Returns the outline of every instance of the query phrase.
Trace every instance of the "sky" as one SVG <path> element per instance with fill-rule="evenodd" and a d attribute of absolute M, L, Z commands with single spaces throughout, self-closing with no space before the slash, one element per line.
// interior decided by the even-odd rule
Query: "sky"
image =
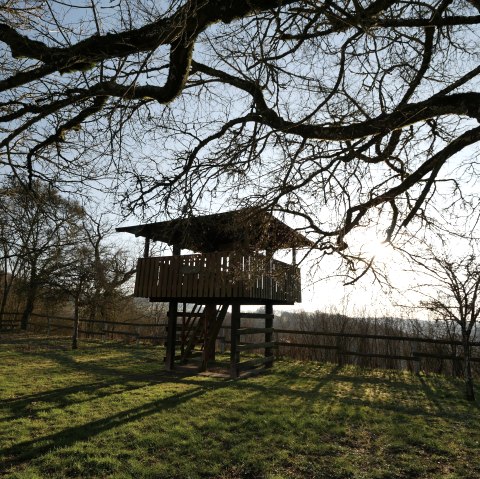
<path fill-rule="evenodd" d="M 371 276 L 367 275 L 358 282 L 350 286 L 343 286 L 344 279 L 335 276 L 338 269 L 338 261 L 334 258 L 326 258 L 318 265 L 314 253 L 302 265 L 303 302 L 294 308 L 310 311 L 319 309 L 324 310 L 334 309 L 351 314 L 359 310 L 396 312 L 400 309 L 394 305 L 399 302 L 398 294 L 388 295 L 380 285 L 374 283 Z M 398 255 L 382 244 L 380 239 L 368 231 L 359 243 L 368 256 L 376 256 L 375 261 L 381 263 L 392 279 L 398 286 L 400 290 L 406 290 L 410 284 L 414 282 L 414 278 L 405 272 Z M 91 17 L 92 13 L 87 4 L 85 6 L 75 3 L 78 7 L 67 12 L 64 2 L 51 4 L 66 15 L 66 19 L 76 25 L 81 16 Z M 131 251 L 132 257 L 142 250 L 142 245 L 135 242 L 132 238 L 118 238 Z M 109 15 L 115 13 L 114 3 L 109 5 L 106 1 L 102 6 L 102 13 L 105 18 L 103 28 L 108 32 L 108 25 Z M 104 200 L 100 192 L 92 193 L 107 210 L 114 212 L 119 206 Z M 217 207 L 228 200 L 228 198 L 219 198 L 216 205 L 210 203 L 203 206 L 207 212 L 213 207 Z M 153 158 L 158 158 L 158 145 L 152 145 L 151 151 L 143 152 L 147 157 L 151 152 Z M 125 225 L 139 223 L 138 219 L 134 218 L 121 223 Z M 154 214 L 161 213 L 161 207 L 154 206 Z M 141 157 L 140 146 L 137 150 L 139 163 Z M 157 5 L 165 5 L 165 2 L 157 2 Z M 93 28 L 92 22 L 88 28 Z M 52 29 L 51 34 L 56 35 Z"/>

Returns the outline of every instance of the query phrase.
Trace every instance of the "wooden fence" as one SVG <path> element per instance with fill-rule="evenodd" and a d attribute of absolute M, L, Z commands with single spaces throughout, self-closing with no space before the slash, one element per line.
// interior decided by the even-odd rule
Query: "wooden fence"
<path fill-rule="evenodd" d="M 166 323 L 157 323 L 134 321 L 114 321 L 80 318 L 79 338 L 93 338 L 109 340 L 121 339 L 139 342 L 144 341 L 148 341 L 159 344 L 166 339 Z M 73 325 L 74 319 L 69 317 L 32 313 L 29 321 L 28 330 L 49 335 L 69 335 L 73 330 Z M 4 313 L 2 324 L 2 329 L 18 329 L 20 326 L 20 313 Z"/>
<path fill-rule="evenodd" d="M 363 366 L 396 369 L 406 369 L 417 372 L 423 370 L 430 372 L 461 374 L 463 357 L 460 339 L 423 337 L 410 335 L 372 334 L 351 332 L 315 331 L 299 329 L 287 329 L 275 328 L 274 335 L 276 355 L 310 360 L 336 362 L 340 364 L 351 363 Z M 159 323 L 143 322 L 141 317 L 138 321 L 117 322 L 100 320 L 80 319 L 80 338 L 92 338 L 108 340 L 121 340 L 138 343 L 147 342 L 162 345 L 166 338 L 166 322 Z M 51 316 L 43 314 L 32 314 L 29 326 L 30 331 L 51 335 L 69 335 L 73 328 L 73 321 L 72 317 Z M 2 329 L 18 329 L 20 324 L 20 313 L 5 313 L 2 323 Z M 230 326 L 222 326 L 217 345 L 222 352 L 230 343 Z M 480 375 L 480 341 L 471 341 L 473 354 L 472 361 L 476 366 L 476 372 Z M 247 337 L 245 343 L 256 342 Z"/>
<path fill-rule="evenodd" d="M 336 362 L 340 364 L 351 363 L 367 367 L 376 367 L 394 369 L 405 369 L 417 372 L 421 370 L 440 373 L 449 373 L 461 376 L 463 356 L 462 342 L 458 339 L 446 338 L 436 338 L 407 335 L 393 335 L 344 332 L 295 330 L 289 329 L 275 329 L 276 335 L 277 354 L 295 358 L 322 361 Z M 474 354 L 471 360 L 478 365 L 475 369 L 480 373 L 480 342 L 471 340 L 470 345 Z"/>

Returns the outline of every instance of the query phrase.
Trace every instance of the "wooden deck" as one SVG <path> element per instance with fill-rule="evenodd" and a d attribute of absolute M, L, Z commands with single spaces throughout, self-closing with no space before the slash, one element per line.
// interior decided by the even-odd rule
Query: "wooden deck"
<path fill-rule="evenodd" d="M 196 301 L 200 300 L 211 301 L 240 300 L 244 303 L 259 304 L 267 302 L 282 304 L 291 304 L 301 301 L 300 269 L 296 267 L 258 254 L 240 255 L 235 253 L 214 253 L 143 258 L 138 259 L 135 289 L 134 296 L 149 298 L 154 301 L 165 301 L 169 300 Z"/>

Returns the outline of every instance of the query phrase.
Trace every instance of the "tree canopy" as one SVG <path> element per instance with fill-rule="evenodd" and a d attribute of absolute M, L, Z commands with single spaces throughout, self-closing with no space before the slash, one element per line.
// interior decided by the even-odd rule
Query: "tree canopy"
<path fill-rule="evenodd" d="M 37 176 L 67 188 L 71 182 L 93 185 L 106 181 L 122 195 L 124 208 L 135 211 L 159 203 L 172 211 L 254 204 L 299 216 L 323 252 L 346 251 L 349 233 L 355 228 L 377 223 L 389 241 L 399 229 L 415 221 L 428 225 L 456 206 L 475 208 L 478 202 L 474 186 L 478 173 L 477 151 L 473 147 L 480 139 L 479 45 L 480 2 L 473 0 L 404 1 L 228 0 L 200 0 L 89 2 L 77 7 L 75 2 L 11 0 L 0 9 L 0 41 L 3 45 L 0 86 L 1 160 L 5 168 L 27 171 L 31 182 Z"/>

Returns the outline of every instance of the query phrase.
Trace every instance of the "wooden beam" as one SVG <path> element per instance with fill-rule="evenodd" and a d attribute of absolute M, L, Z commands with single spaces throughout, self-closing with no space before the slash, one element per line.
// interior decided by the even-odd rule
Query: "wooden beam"
<path fill-rule="evenodd" d="M 276 343 L 272 342 L 263 342 L 261 343 L 249 343 L 237 344 L 236 347 L 238 351 L 241 351 L 255 349 L 270 348 L 274 348 Z"/>
<path fill-rule="evenodd" d="M 265 305 L 265 330 L 266 328 L 265 337 L 265 343 L 272 344 L 273 338 L 273 320 L 274 316 L 273 311 L 273 306 L 270 302 Z M 265 358 L 271 358 L 272 360 L 264 365 L 267 367 L 271 367 L 273 363 L 273 359 L 274 353 L 273 352 L 273 347 L 265 347 Z"/>
<path fill-rule="evenodd" d="M 178 305 L 178 301 L 171 301 L 169 304 L 168 318 L 166 351 L 165 366 L 168 371 L 174 370 L 175 352 L 177 315 Z"/>
<path fill-rule="evenodd" d="M 205 305 L 204 312 L 204 333 L 203 356 L 202 363 L 200 369 L 202 371 L 206 371 L 208 368 L 208 362 L 215 359 L 215 344 L 213 340 L 213 347 L 211 347 L 213 337 L 212 339 L 210 336 L 215 334 L 214 325 L 216 317 L 217 312 L 215 304 L 210 303 Z"/>
<path fill-rule="evenodd" d="M 148 237 L 145 238 L 144 253 L 144 258 L 148 258 L 149 257 L 150 245 L 150 238 Z"/>
<path fill-rule="evenodd" d="M 240 327 L 240 320 L 241 316 L 240 311 L 240 306 L 238 303 L 232 305 L 231 324 L 231 341 L 230 364 L 230 376 L 234 379 L 238 378 L 238 364 L 240 361 L 240 354 L 238 350 L 239 338 L 238 331 Z"/>
<path fill-rule="evenodd" d="M 241 328 L 238 330 L 238 334 L 240 335 L 255 334 L 262 334 L 273 333 L 274 329 L 275 328 L 257 328 L 253 327 L 251 328 Z"/>

